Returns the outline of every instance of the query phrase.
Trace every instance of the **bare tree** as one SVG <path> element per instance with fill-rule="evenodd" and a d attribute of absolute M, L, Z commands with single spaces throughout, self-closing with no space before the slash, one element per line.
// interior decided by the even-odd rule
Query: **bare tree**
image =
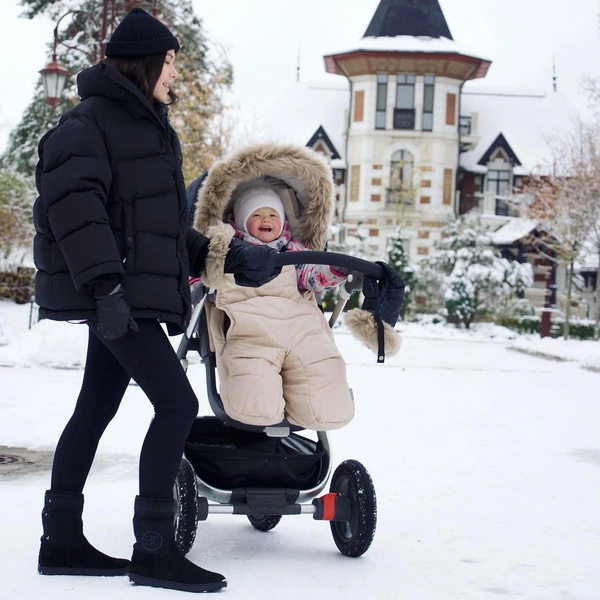
<path fill-rule="evenodd" d="M 525 210 L 527 217 L 536 221 L 542 233 L 536 243 L 544 248 L 543 252 L 549 256 L 553 255 L 568 264 L 564 337 L 568 340 L 574 275 L 576 263 L 586 255 L 595 224 L 600 214 L 600 145 L 598 141 L 599 127 L 576 122 L 571 130 L 549 140 L 552 158 L 549 164 L 540 166 L 529 178 L 522 189 L 528 199 Z"/>

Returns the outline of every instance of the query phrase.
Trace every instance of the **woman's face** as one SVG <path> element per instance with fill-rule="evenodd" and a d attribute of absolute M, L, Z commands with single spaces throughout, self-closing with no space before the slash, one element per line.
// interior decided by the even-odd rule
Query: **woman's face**
<path fill-rule="evenodd" d="M 249 234 L 263 242 L 268 243 L 278 238 L 280 233 L 281 225 L 281 221 L 277 211 L 268 207 L 264 207 L 254 211 L 248 219 L 246 225 Z"/>
<path fill-rule="evenodd" d="M 169 50 L 166 55 L 161 74 L 157 82 L 153 91 L 153 95 L 154 99 L 165 104 L 169 99 L 169 93 L 171 82 L 179 75 L 174 65 L 175 57 L 175 53 L 173 50 Z"/>

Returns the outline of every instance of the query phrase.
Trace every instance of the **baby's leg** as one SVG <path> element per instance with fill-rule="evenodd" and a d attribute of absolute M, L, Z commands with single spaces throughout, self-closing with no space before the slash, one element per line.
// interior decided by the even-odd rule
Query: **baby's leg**
<path fill-rule="evenodd" d="M 291 423 L 299 425 L 308 429 L 321 430 L 337 429 L 347 424 L 354 417 L 354 404 L 346 378 L 346 364 L 332 341 L 329 356 L 316 356 L 307 349 L 300 347 L 286 356 L 281 374 L 283 381 L 283 394 L 286 400 L 286 416 Z"/>
<path fill-rule="evenodd" d="M 244 423 L 254 425 L 272 425 L 281 422 L 284 418 L 284 399 L 280 370 L 280 365 L 283 358 L 283 351 L 278 351 L 271 359 L 264 357 L 248 357 L 236 350 L 235 344 L 228 342 L 221 358 L 218 362 L 220 385 L 220 395 L 226 412 L 231 418 Z"/>

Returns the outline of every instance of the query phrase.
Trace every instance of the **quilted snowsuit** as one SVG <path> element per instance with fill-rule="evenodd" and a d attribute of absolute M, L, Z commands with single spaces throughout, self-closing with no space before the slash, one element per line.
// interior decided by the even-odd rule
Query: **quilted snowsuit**
<path fill-rule="evenodd" d="M 216 292 L 215 306 L 210 309 L 209 329 L 214 341 L 220 385 L 220 395 L 227 413 L 237 421 L 255 425 L 271 425 L 279 423 L 285 418 L 291 423 L 310 429 L 323 430 L 335 429 L 346 425 L 354 416 L 354 405 L 346 379 L 346 365 L 337 348 L 331 331 L 311 292 L 301 293 L 297 288 L 295 267 L 288 265 L 276 279 L 258 288 L 245 288 L 235 285 L 232 276 L 227 276 L 227 283 Z"/>
<path fill-rule="evenodd" d="M 285 420 L 308 429 L 325 430 L 339 428 L 347 424 L 354 416 L 354 403 L 346 379 L 346 365 L 335 344 L 333 335 L 311 291 L 299 290 L 296 269 L 292 266 L 284 267 L 281 274 L 269 283 L 254 289 L 237 287 L 231 276 L 223 276 L 222 266 L 210 259 L 202 275 L 204 284 L 216 290 L 214 304 L 206 304 L 209 334 L 216 357 L 220 385 L 219 392 L 225 410 L 234 420 L 253 425 L 273 425 Z M 271 183 L 282 198 L 292 236 L 311 250 L 324 250 L 334 200 L 331 170 L 322 158 L 307 148 L 300 146 L 262 144 L 247 148 L 214 165 L 199 190 L 194 225 L 202 233 L 211 233 L 211 258 L 224 252 L 235 230 L 227 223 L 238 186 Z"/>

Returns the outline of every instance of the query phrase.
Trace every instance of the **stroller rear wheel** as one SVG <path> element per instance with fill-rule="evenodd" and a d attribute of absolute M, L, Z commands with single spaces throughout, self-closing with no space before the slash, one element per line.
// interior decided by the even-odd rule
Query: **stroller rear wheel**
<path fill-rule="evenodd" d="M 349 498 L 351 502 L 351 515 L 349 521 L 339 522 L 332 521 L 330 524 L 333 537 L 336 545 L 342 554 L 352 557 L 358 557 L 365 553 L 372 543 L 376 528 L 377 514 L 376 496 L 372 480 L 366 468 L 359 462 L 355 460 L 346 460 L 337 467 L 333 475 L 330 487 L 330 492 Z"/>
<path fill-rule="evenodd" d="M 260 531 L 266 532 L 271 530 L 278 525 L 281 520 L 282 516 L 280 515 L 248 515 L 248 519 L 254 528 Z"/>
<path fill-rule="evenodd" d="M 184 556 L 190 551 L 194 543 L 195 539 L 198 520 L 198 494 L 196 476 L 192 466 L 186 458 L 182 458 L 174 486 L 173 492 L 175 503 L 175 520 L 174 524 L 175 538 L 175 543 Z"/>

